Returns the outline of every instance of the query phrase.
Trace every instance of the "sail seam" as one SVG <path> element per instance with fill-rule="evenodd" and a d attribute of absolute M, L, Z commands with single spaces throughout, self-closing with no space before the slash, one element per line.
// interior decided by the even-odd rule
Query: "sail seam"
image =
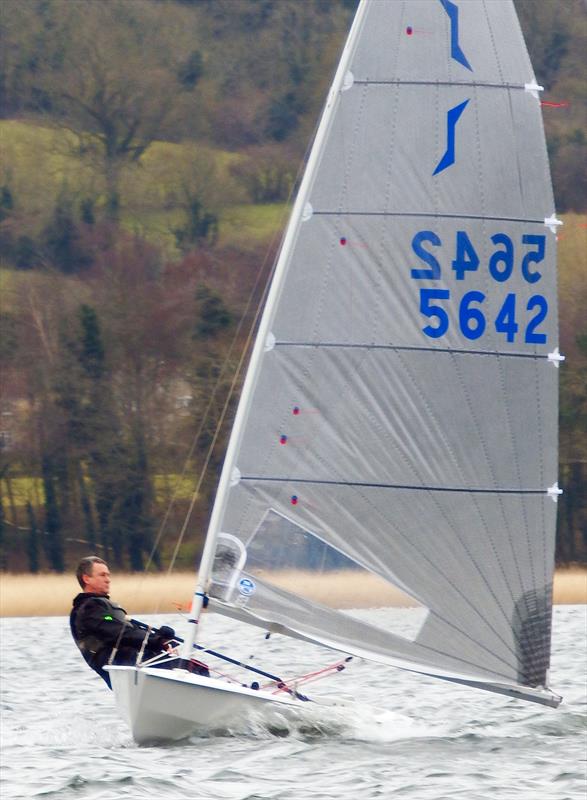
<path fill-rule="evenodd" d="M 418 548 L 416 548 L 419 556 L 424 558 L 430 565 L 435 570 L 449 583 L 454 590 L 458 592 L 479 617 L 489 628 L 496 637 L 515 658 L 515 654 L 510 645 L 496 629 L 473 603 L 466 598 L 450 578 L 439 568 L 437 564 L 426 558 L 425 554 Z M 462 545 L 465 551 L 483 579 L 483 574 L 481 569 L 469 551 L 468 543 L 463 540 L 450 518 L 446 514 L 445 510 L 440 503 L 438 499 L 438 493 L 430 492 L 430 495 L 447 524 L 452 529 Z M 357 486 L 351 488 L 364 498 L 362 499 L 374 509 L 375 508 L 366 495 L 366 491 L 361 487 Z M 425 479 L 416 471 L 415 481 L 419 481 L 413 485 L 421 486 L 425 483 Z M 383 515 L 387 525 L 393 524 L 388 515 Z M 483 647 L 474 637 L 466 636 L 477 645 Z M 333 464 L 323 464 L 327 471 L 332 469 Z M 403 364 L 407 372 L 410 375 L 410 371 L 407 364 Z M 414 469 L 414 466 L 406 462 L 406 467 Z M 361 367 L 356 367 L 356 375 Z M 401 358 L 401 353 L 396 354 Z M 343 475 L 339 475 L 340 478 L 343 479 Z M 380 514 L 381 509 L 377 509 Z M 446 444 L 449 447 L 448 441 Z"/>
<path fill-rule="evenodd" d="M 480 488 L 436 486 L 401 484 L 393 484 L 369 482 L 340 481 L 325 479 L 310 479 L 293 477 L 249 476 L 242 475 L 239 481 L 258 482 L 291 483 L 309 485 L 321 485 L 342 486 L 366 488 L 398 489 L 460 493 L 483 494 L 534 495 L 538 496 L 546 494 L 544 489 L 521 489 L 499 488 Z"/>
<path fill-rule="evenodd" d="M 416 641 L 412 642 L 405 642 L 402 637 L 389 631 L 388 636 L 393 639 L 402 639 L 401 646 L 412 645 L 414 649 L 413 654 L 410 649 L 401 651 L 396 649 L 395 658 L 404 661 L 413 658 L 421 658 L 425 654 L 421 651 L 442 656 L 445 663 L 436 665 L 438 669 L 443 667 L 448 670 L 455 670 L 454 661 L 462 668 L 463 665 L 479 670 L 481 666 L 476 662 L 433 646 Z M 459 633 L 463 635 L 506 667 L 516 670 L 516 666 L 497 654 L 488 647 L 472 637 L 458 626 L 437 613 L 430 611 L 433 615 Z M 508 681 L 512 680 L 511 675 L 497 670 L 499 669 L 494 667 L 491 671 L 491 678 L 487 677 L 487 680 L 495 681 L 497 679 Z M 286 629 L 311 640 L 323 644 L 323 640 L 315 639 L 312 634 L 305 634 L 299 629 L 303 626 L 290 627 L 286 622 Z M 214 597 L 215 608 L 219 613 L 231 616 L 226 610 L 227 606 L 233 609 L 237 607 L 226 604 Z M 261 609 L 257 610 L 246 609 L 245 613 L 264 623 L 263 627 L 267 626 L 268 620 L 260 616 Z M 380 655 L 382 650 L 376 650 L 370 652 Z M 483 682 L 483 676 L 479 674 L 479 682 Z M 257 576 L 256 581 L 261 582 Z"/>
<path fill-rule="evenodd" d="M 431 491 L 429 495 L 435 504 L 442 518 L 453 532 L 470 562 L 476 571 L 488 592 L 492 597 L 508 625 L 510 623 L 500 603 L 488 582 L 482 567 L 471 548 L 468 537 L 463 536 L 451 515 L 447 513 L 447 509 L 439 501 L 438 496 L 445 493 Z M 438 431 L 442 432 L 442 425 L 434 410 L 430 405 L 425 391 L 414 374 L 409 362 L 403 358 L 403 354 L 399 353 L 398 356 L 405 372 L 427 408 L 430 419 L 434 421 Z M 495 626 L 474 602 L 469 601 L 469 605 L 474 608 L 480 618 L 512 655 L 516 658 L 516 653 Z M 467 484 L 467 478 L 463 476 L 462 469 L 460 462 L 449 441 L 443 433 L 439 433 L 447 450 L 451 455 L 454 464 L 463 483 Z M 476 501 L 478 495 L 469 495 L 478 513 L 483 518 Z M 452 587 L 456 588 L 455 582 L 448 580 Z M 425 482 L 420 477 L 421 483 Z M 453 362 L 455 357 L 451 355 Z"/>
<path fill-rule="evenodd" d="M 484 431 L 484 427 L 480 422 L 477 408 L 463 374 L 459 360 L 452 356 L 453 366 L 464 397 L 469 414 L 474 423 L 481 452 L 495 488 L 499 486 L 493 463 L 489 453 L 488 441 Z M 474 99 L 473 110 L 475 122 L 474 129 L 475 133 L 474 140 L 475 145 L 477 180 L 482 218 L 480 222 L 484 234 L 485 250 L 487 239 L 487 199 L 485 189 L 485 167 L 483 158 L 480 132 L 481 126 L 477 93 L 477 87 L 473 86 Z M 509 593 L 511 602 L 515 609 L 515 600 L 514 593 L 508 572 L 505 567 L 503 557 L 495 541 L 493 528 L 488 522 L 483 507 L 479 505 L 477 496 L 473 496 L 472 501 L 485 532 L 485 537 Z M 519 572 L 519 564 L 515 550 L 511 544 L 512 539 L 509 521 L 504 508 L 503 495 L 497 494 L 497 498 L 508 540 L 511 546 L 513 562 Z M 504 606 L 502 597 L 493 588 L 483 573 L 483 579 L 495 603 L 506 621 L 511 624 Z M 520 641 L 514 629 L 514 637 L 516 645 L 516 660 L 519 661 Z M 486 291 L 488 290 L 489 276 L 487 272 L 484 279 Z M 498 359 L 497 363 L 500 374 L 504 364 Z M 518 477 L 518 485 L 522 484 Z"/>
<path fill-rule="evenodd" d="M 494 539 L 494 532 L 477 501 L 473 499 L 486 533 L 486 539 L 492 550 L 513 604 L 514 616 L 512 623 L 517 618 L 517 624 L 513 626 L 513 633 L 517 651 L 516 655 L 519 665 L 518 670 L 528 670 L 529 661 L 534 660 L 538 646 L 528 647 L 528 637 L 523 635 L 524 619 L 532 619 L 528 595 L 524 588 L 518 552 L 514 545 L 515 537 L 504 504 L 504 495 L 498 495 L 497 500 L 510 547 L 513 564 L 518 578 L 517 591 L 513 589 L 512 582 L 513 578 Z M 484 164 L 480 136 L 481 122 L 479 118 L 478 89 L 475 85 L 473 91 L 476 101 L 474 105 L 478 177 L 482 216 L 481 224 L 485 234 L 485 250 L 487 241 L 487 223 Z M 475 424 L 488 469 L 489 469 L 495 486 L 499 485 L 488 450 L 488 444 L 483 433 L 483 427 L 478 417 L 478 411 L 470 395 L 469 388 L 463 377 L 459 363 L 453 358 L 455 368 L 471 414 Z M 522 504 L 522 509 L 528 552 L 532 552 L 529 534 L 527 510 L 526 504 Z M 497 606 L 507 619 L 501 596 L 491 591 Z M 487 19 L 501 79 L 503 80 L 499 58 L 496 51 L 490 24 Z M 516 449 L 513 454 L 517 471 L 518 485 L 521 483 Z M 526 614 L 521 611 L 520 602 L 515 602 L 521 591 Z M 503 363 L 498 358 L 498 368 L 503 387 Z M 505 407 L 506 417 L 510 426 L 509 408 L 506 402 Z M 535 587 L 534 567 L 531 560 L 532 579 Z M 508 102 L 511 107 L 511 93 L 507 91 Z M 487 285 L 488 274 L 485 278 L 487 291 L 491 291 Z M 488 10 L 484 7 L 486 15 Z"/>

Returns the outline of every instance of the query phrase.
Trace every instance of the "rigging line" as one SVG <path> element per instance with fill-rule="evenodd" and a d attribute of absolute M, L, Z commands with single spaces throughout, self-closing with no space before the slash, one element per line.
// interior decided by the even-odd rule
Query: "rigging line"
<path fill-rule="evenodd" d="M 413 345 L 395 345 L 323 342 L 280 341 L 276 341 L 273 347 L 312 348 L 333 348 L 367 350 L 412 351 L 416 351 L 465 355 L 481 355 L 485 356 L 532 359 L 549 359 L 547 354 L 512 352 L 488 351 L 481 350 L 417 346 Z"/>
<path fill-rule="evenodd" d="M 182 481 L 185 476 L 198 441 L 203 431 L 225 374 L 226 370 L 239 337 L 262 274 L 263 274 L 269 253 L 273 247 L 274 238 L 272 238 L 262 262 L 244 309 L 236 328 L 227 353 L 209 398 L 208 403 L 200 421 L 200 425 L 192 440 L 191 446 L 185 459 L 181 473 L 177 481 L 156 538 L 155 544 L 151 550 L 145 571 L 149 568 L 167 523 L 169 516 L 177 498 Z M 170 567 L 168 574 L 172 571 Z"/>
<path fill-rule="evenodd" d="M 319 210 L 313 209 L 313 216 L 378 217 L 417 218 L 448 219 L 462 220 L 460 219 L 474 220 L 536 224 L 544 226 L 544 218 L 540 219 L 528 218 L 491 216 L 480 214 L 425 212 L 369 211 L 353 210 L 341 211 L 343 210 Z"/>
<path fill-rule="evenodd" d="M 282 682 L 281 678 L 271 673 L 260 669 L 240 660 L 235 659 L 225 654 L 199 644 L 193 644 L 194 649 L 199 651 L 204 654 L 210 655 L 226 662 L 263 676 L 275 681 Z M 158 629 L 152 627 L 146 623 L 136 619 L 130 620 L 134 625 L 142 630 L 152 631 L 157 632 Z M 185 640 L 178 636 L 174 636 L 173 641 L 183 644 Z"/>
<path fill-rule="evenodd" d="M 254 294 L 257 289 L 259 276 L 254 285 L 230 345 L 229 350 L 223 363 L 217 380 L 211 393 L 197 432 L 194 436 L 179 479 L 176 484 L 170 503 L 164 518 L 155 544 L 151 552 L 149 563 L 158 545 L 169 516 L 178 494 L 181 483 L 187 471 L 190 460 L 207 421 L 226 370 L 239 337 Z M 202 474 L 194 493 L 196 497 L 201 486 Z M 174 558 L 168 570 L 168 575 L 174 567 Z M 263 272 L 266 261 L 263 261 L 259 274 Z M 209 459 L 205 462 L 204 473 L 208 463 Z"/>
<path fill-rule="evenodd" d="M 204 428 L 234 349 L 238 340 L 246 318 L 255 296 L 268 259 L 276 240 L 283 228 L 282 224 L 272 237 L 265 254 L 231 342 L 227 355 L 223 363 L 217 380 L 214 386 L 198 430 L 194 437 L 189 451 L 184 463 L 180 477 L 177 482 L 151 551 L 145 569 L 145 573 L 149 569 L 163 534 L 172 509 L 177 498 L 182 481 L 185 476 L 195 448 Z M 192 502 L 188 511 L 184 528 L 190 516 L 206 472 L 217 437 L 218 426 L 214 438 L 209 448 L 207 456 L 192 497 Z M 263 308 L 264 303 L 275 267 L 275 260 L 272 269 L 266 284 L 254 318 L 251 327 L 251 331 L 255 329 L 259 313 L 259 308 Z M 285 205 L 285 210 L 290 205 L 295 188 L 299 180 L 309 149 L 309 145 L 300 164 Z M 181 543 L 175 547 L 173 556 L 168 569 L 168 574 L 172 572 Z M 250 345 L 251 334 L 249 331 L 244 348 L 245 353 Z M 233 380 L 228 395 L 228 403 L 230 401 L 235 383 Z M 242 365 L 242 357 L 237 366 L 237 375 Z M 185 529 L 182 528 L 181 540 L 185 534 Z M 221 427 L 224 416 L 218 424 Z M 284 210 L 282 221 L 286 215 Z"/>
<path fill-rule="evenodd" d="M 219 375 L 210 395 L 205 411 L 201 418 L 199 427 L 192 440 L 191 446 L 185 459 L 181 473 L 177 481 L 167 508 L 145 567 L 146 573 L 149 569 L 160 543 L 170 515 L 178 496 L 180 487 L 186 474 L 194 452 L 210 414 L 213 405 L 240 334 L 254 294 L 257 289 L 260 274 L 265 270 L 266 258 L 262 263 L 257 280 L 256 280 L 244 310 L 236 329 L 227 354 L 223 362 Z M 177 553 L 174 551 L 174 557 L 168 569 L 168 574 L 170 574 L 174 566 Z M 197 497 L 203 477 L 201 473 L 194 495 Z M 205 463 L 204 473 L 208 463 L 209 457 Z"/>
<path fill-rule="evenodd" d="M 219 438 L 236 386 L 241 376 L 243 365 L 249 353 L 254 331 L 257 327 L 257 323 L 270 281 L 269 281 L 263 291 L 262 303 L 258 306 L 244 346 L 236 368 L 212 439 L 207 451 L 205 459 L 200 472 L 196 487 L 191 497 L 190 504 L 177 540 L 167 573 L 171 574 L 186 532 L 189 522 L 215 447 Z"/>
<path fill-rule="evenodd" d="M 247 335 L 226 399 L 195 488 L 168 569 L 168 575 L 172 572 L 192 514 L 194 506 L 210 462 L 212 454 L 217 442 L 239 379 L 241 375 L 244 363 L 250 351 L 252 340 L 270 288 L 278 259 L 275 258 Z M 282 226 L 272 237 L 250 293 L 236 333 L 231 344 L 231 352 L 240 332 L 257 291 L 269 257 L 277 237 L 281 235 L 281 249 L 285 232 Z M 310 143 L 298 167 L 296 178 L 293 182 L 285 206 L 288 209 L 305 165 L 311 145 Z M 216 390 L 224 373 L 224 369 L 229 360 L 227 356 L 206 411 L 206 416 L 212 405 Z M 203 428 L 204 420 L 192 446 L 192 450 Z"/>
<path fill-rule="evenodd" d="M 262 261 L 242 314 L 239 321 L 226 356 L 210 396 L 198 429 L 192 440 L 191 446 L 185 459 L 180 476 L 177 481 L 167 508 L 148 558 L 144 572 L 148 571 L 161 541 L 164 532 L 170 515 L 178 496 L 180 487 L 187 472 L 194 451 L 204 429 L 234 350 L 238 341 L 250 308 L 257 291 L 276 237 L 277 232 L 272 238 Z M 210 446 L 193 495 L 187 518 L 182 529 L 181 535 L 182 539 L 200 489 L 211 457 L 212 450 L 218 437 L 218 426 Z M 175 549 L 167 571 L 169 576 L 173 570 L 181 542 Z M 230 401 L 234 385 L 234 380 L 229 390 L 228 401 Z M 246 341 L 244 350 L 247 350 L 250 340 L 250 333 Z M 256 321 L 256 316 L 253 322 L 253 329 Z M 239 361 L 237 372 L 241 365 Z M 218 425 L 222 425 L 223 418 Z"/>
<path fill-rule="evenodd" d="M 14 528 L 18 531 L 22 531 L 32 533 L 33 529 L 34 528 L 18 525 L 4 518 L 3 523 L 4 524 Z M 88 540 L 74 537 L 65 537 L 63 541 L 79 543 L 85 545 L 90 543 Z M 49 531 L 37 528 L 37 533 L 47 536 L 52 535 Z M 103 548 L 102 544 L 95 542 L 92 546 L 96 548 Z"/>
<path fill-rule="evenodd" d="M 489 494 L 532 495 L 541 496 L 546 494 L 544 489 L 483 488 L 431 486 L 422 485 L 394 484 L 367 482 L 340 481 L 325 479 L 309 479 L 293 477 L 248 476 L 242 475 L 239 481 L 258 482 L 289 483 L 294 484 L 344 486 L 356 488 L 369 488 L 392 489 L 473 494 Z"/>
<path fill-rule="evenodd" d="M 228 352 L 224 360 L 217 380 L 214 386 L 197 432 L 193 438 L 191 446 L 185 461 L 180 477 L 177 482 L 169 505 L 159 530 L 155 544 L 152 549 L 147 564 L 147 569 L 151 562 L 164 530 L 171 511 L 177 497 L 182 480 L 186 473 L 193 453 L 207 421 L 234 349 L 239 339 L 243 326 L 256 293 L 277 235 L 277 232 L 272 238 L 262 261 L 255 280 L 231 342 Z M 217 437 L 218 428 L 217 426 L 214 439 L 210 447 L 195 490 L 192 497 L 193 502 L 188 513 L 190 516 L 208 466 L 213 448 Z M 179 547 L 176 547 L 172 560 L 168 569 L 168 574 L 170 574 L 174 566 Z M 250 343 L 250 332 L 246 340 L 244 349 L 245 353 Z M 229 393 L 228 400 L 230 401 L 234 385 L 233 380 Z M 256 323 L 257 314 L 252 324 L 253 330 Z M 237 371 L 240 367 L 240 360 Z M 266 292 L 265 288 L 263 298 Z"/>

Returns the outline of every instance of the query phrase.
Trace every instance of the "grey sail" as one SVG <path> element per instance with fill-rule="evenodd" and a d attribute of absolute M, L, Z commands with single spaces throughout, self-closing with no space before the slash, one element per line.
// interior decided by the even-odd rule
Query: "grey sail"
<path fill-rule="evenodd" d="M 557 490 L 557 387 L 556 220 L 536 82 L 511 0 L 362 0 L 327 103 L 282 250 L 232 435 L 207 546 L 216 562 L 210 593 L 224 613 L 351 653 L 479 687 L 557 705 L 547 688 Z M 414 636 L 364 622 L 310 601 L 303 588 L 283 589 L 271 580 L 278 566 L 295 571 L 307 565 L 348 577 L 359 568 L 400 588 L 423 609 L 422 623 Z"/>

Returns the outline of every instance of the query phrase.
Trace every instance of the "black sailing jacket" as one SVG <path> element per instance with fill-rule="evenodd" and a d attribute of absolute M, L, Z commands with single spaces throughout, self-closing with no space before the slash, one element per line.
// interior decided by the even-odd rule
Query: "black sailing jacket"
<path fill-rule="evenodd" d="M 107 596 L 83 591 L 74 598 L 70 619 L 71 633 L 87 664 L 98 673 L 111 689 L 110 679 L 103 667 L 108 663 L 113 647 L 117 646 L 117 654 L 114 660 L 115 664 L 133 664 L 146 636 L 145 630 L 135 627 L 127 618 L 125 610 Z M 156 633 L 151 633 L 148 637 L 143 658 L 150 658 L 162 649 L 162 637 Z"/>

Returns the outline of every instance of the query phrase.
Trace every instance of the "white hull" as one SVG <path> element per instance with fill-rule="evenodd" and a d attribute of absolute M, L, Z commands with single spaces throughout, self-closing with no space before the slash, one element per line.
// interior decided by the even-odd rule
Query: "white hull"
<path fill-rule="evenodd" d="M 252 716 L 275 710 L 289 712 L 300 708 L 305 704 L 284 694 L 277 695 L 261 690 L 255 690 L 222 680 L 195 675 L 183 670 L 165 670 L 154 668 L 139 668 L 124 666 L 110 666 L 108 669 L 118 708 L 131 729 L 134 740 L 140 744 L 155 741 L 176 741 L 197 732 L 231 726 Z"/>

